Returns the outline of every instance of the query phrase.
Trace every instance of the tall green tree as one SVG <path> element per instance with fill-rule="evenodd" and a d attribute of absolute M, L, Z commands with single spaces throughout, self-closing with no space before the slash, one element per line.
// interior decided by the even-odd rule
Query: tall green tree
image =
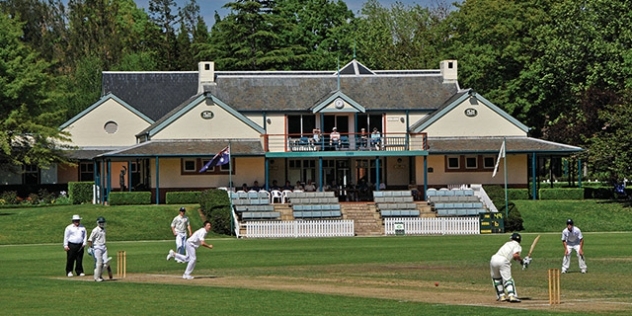
<path fill-rule="evenodd" d="M 66 161 L 58 143 L 67 140 L 67 135 L 61 134 L 57 127 L 62 123 L 63 116 L 58 109 L 55 81 L 47 72 L 50 65 L 38 57 L 37 53 L 20 41 L 23 36 L 22 23 L 10 17 L 4 13 L 0 13 L 0 156 L 1 166 L 10 170 L 26 165 L 33 165 L 44 168 L 53 163 Z"/>
<path fill-rule="evenodd" d="M 362 15 L 357 24 L 355 38 L 359 59 L 371 68 L 380 69 L 431 69 L 437 67 L 441 58 L 440 53 L 442 45 L 448 36 L 442 32 L 441 24 L 445 18 L 444 7 L 435 11 L 418 5 L 406 6 L 400 2 L 396 2 L 389 8 L 384 7 L 376 0 L 369 0 L 362 7 Z"/>
<path fill-rule="evenodd" d="M 225 4 L 231 11 L 223 20 L 216 13 L 216 21 L 211 31 L 211 41 L 203 46 L 199 54 L 203 59 L 216 61 L 219 70 L 282 70 L 291 69 L 307 57 L 305 48 L 290 41 L 288 34 L 295 33 L 296 26 L 279 12 L 277 6 L 278 1 L 266 0 L 239 0 Z"/>
<path fill-rule="evenodd" d="M 157 61 L 160 68 L 159 70 L 177 70 L 176 56 L 176 35 L 175 28 L 178 23 L 177 8 L 176 4 L 174 0 L 149 0 L 149 6 L 148 10 L 150 14 L 151 21 L 155 24 L 156 27 L 149 29 L 151 44 L 158 57 Z"/>

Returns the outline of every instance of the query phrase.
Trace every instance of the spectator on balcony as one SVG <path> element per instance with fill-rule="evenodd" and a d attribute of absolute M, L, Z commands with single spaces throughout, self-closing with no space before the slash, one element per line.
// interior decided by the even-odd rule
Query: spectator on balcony
<path fill-rule="evenodd" d="M 309 179 L 304 187 L 305 192 L 312 192 L 316 191 L 316 186 L 313 184 L 311 179 Z"/>
<path fill-rule="evenodd" d="M 270 185 L 270 190 L 280 190 L 280 188 L 277 182 L 277 180 L 273 180 L 271 186 Z"/>
<path fill-rule="evenodd" d="M 417 183 L 416 185 L 415 181 L 411 181 L 408 187 L 411 192 L 412 196 L 413 196 L 414 200 L 418 201 L 421 200 L 421 193 L 418 188 Z"/>
<path fill-rule="evenodd" d="M 292 186 L 290 181 L 288 180 L 286 180 L 284 187 L 281 189 L 286 190 L 290 190 L 290 192 L 293 188 L 293 186 Z"/>
<path fill-rule="evenodd" d="M 310 140 L 310 145 L 312 146 L 316 146 L 320 144 L 322 138 L 322 134 L 320 129 L 318 128 L 314 128 L 313 131 L 313 135 L 311 139 Z"/>
<path fill-rule="evenodd" d="M 337 148 L 340 146 L 340 133 L 338 132 L 336 127 L 333 127 L 332 131 L 330 134 L 330 146 L 333 146 Z"/>
<path fill-rule="evenodd" d="M 363 149 L 366 149 L 368 145 L 368 133 L 367 133 L 365 128 L 361 128 L 359 138 L 360 147 Z"/>
<path fill-rule="evenodd" d="M 375 148 L 376 150 L 380 150 L 381 140 L 381 134 L 377 127 L 374 127 L 372 132 L 371 135 L 371 146 L 375 146 Z"/>
<path fill-rule="evenodd" d="M 243 183 L 241 188 L 240 190 L 244 192 L 248 192 L 249 190 L 249 189 L 246 183 Z"/>
<path fill-rule="evenodd" d="M 304 188 L 300 181 L 297 181 L 296 184 L 293 189 L 295 191 L 304 191 Z"/>

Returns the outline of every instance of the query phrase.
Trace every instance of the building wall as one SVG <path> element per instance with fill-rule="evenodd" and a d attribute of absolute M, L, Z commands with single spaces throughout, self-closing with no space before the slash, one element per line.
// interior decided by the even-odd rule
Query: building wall
<path fill-rule="evenodd" d="M 268 144 L 270 152 L 283 152 L 286 150 L 285 139 L 285 134 L 287 133 L 285 113 L 275 113 L 273 114 L 267 114 L 266 119 L 270 121 L 266 125 L 266 132 L 268 136 Z"/>
<path fill-rule="evenodd" d="M 194 138 L 198 139 L 213 138 L 254 138 L 259 139 L 261 134 L 230 113 L 226 111 L 221 107 L 216 105 L 209 100 L 204 100 L 154 135 L 151 139 L 190 139 Z M 202 112 L 209 111 L 213 112 L 213 119 L 206 119 L 202 118 Z"/>
<path fill-rule="evenodd" d="M 135 135 L 150 125 L 149 123 L 142 119 L 114 100 L 109 99 L 63 130 L 71 134 L 72 144 L 76 146 L 125 146 L 132 145 L 136 143 Z M 106 132 L 105 127 L 108 122 L 115 122 L 118 126 L 116 132 L 112 133 Z"/>
<path fill-rule="evenodd" d="M 429 137 L 452 137 L 475 136 L 526 136 L 526 132 L 521 129 L 479 101 L 477 105 L 471 105 L 469 99 L 462 103 L 443 116 L 425 130 Z M 472 117 L 465 115 L 466 109 L 476 109 L 477 115 Z"/>
<path fill-rule="evenodd" d="M 441 155 L 428 156 L 428 169 L 432 168 L 433 172 L 428 172 L 428 182 L 430 186 L 442 186 L 458 184 L 504 184 L 504 162 L 502 159 L 496 176 L 492 178 L 493 169 L 482 171 L 456 172 L 445 172 L 445 156 Z M 526 185 L 528 180 L 527 161 L 527 155 L 515 155 L 507 154 L 507 164 L 508 184 Z M 416 157 L 416 179 L 418 184 L 423 184 L 423 157 Z"/>
<path fill-rule="evenodd" d="M 406 121 L 406 116 L 405 112 L 387 112 L 385 116 L 385 127 L 383 133 L 389 136 L 404 137 L 407 130 Z"/>
<path fill-rule="evenodd" d="M 386 179 L 387 186 L 405 186 L 409 184 L 409 178 L 411 178 L 410 171 L 409 157 L 387 157 L 385 160 L 385 165 L 384 167 L 386 171 L 385 175 Z"/>
<path fill-rule="evenodd" d="M 78 165 L 73 166 L 69 165 L 58 165 L 57 171 L 57 175 L 59 183 L 63 183 L 74 182 L 78 181 Z"/>
<path fill-rule="evenodd" d="M 230 176 L 226 174 L 217 175 L 213 174 L 208 174 L 181 175 L 181 159 L 177 158 L 171 159 L 164 158 L 159 160 L 160 173 L 159 174 L 160 188 L 206 188 L 225 187 L 229 185 Z M 247 158 L 239 157 L 235 159 L 234 174 L 232 176 L 232 180 L 235 186 L 241 186 L 242 183 L 247 183 L 250 187 L 255 180 L 259 181 L 260 186 L 264 184 L 264 157 Z M 151 159 L 150 164 L 151 187 L 156 188 L 155 163 L 155 159 Z M 116 184 L 118 185 L 118 179 Z"/>

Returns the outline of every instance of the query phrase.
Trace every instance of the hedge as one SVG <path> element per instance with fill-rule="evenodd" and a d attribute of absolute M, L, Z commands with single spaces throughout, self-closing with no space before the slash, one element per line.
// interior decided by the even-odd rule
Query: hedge
<path fill-rule="evenodd" d="M 76 204 L 91 203 L 93 196 L 93 188 L 94 182 L 68 182 L 68 194 L 72 204 Z"/>
<path fill-rule="evenodd" d="M 108 197 L 108 201 L 109 205 L 132 205 L 151 204 L 151 192 L 145 191 L 140 191 L 138 192 L 110 192 Z"/>
<path fill-rule="evenodd" d="M 200 202 L 200 191 L 185 191 L 181 192 L 166 192 L 166 204 L 194 204 Z"/>
<path fill-rule="evenodd" d="M 582 188 L 543 188 L 539 190 L 539 200 L 580 200 L 584 199 L 584 189 Z"/>

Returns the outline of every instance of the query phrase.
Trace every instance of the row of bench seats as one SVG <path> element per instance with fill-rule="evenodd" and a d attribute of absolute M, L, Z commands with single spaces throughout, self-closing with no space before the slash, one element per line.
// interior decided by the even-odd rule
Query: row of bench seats
<path fill-rule="evenodd" d="M 476 196 L 430 196 L 429 198 L 428 196 L 428 201 L 432 203 L 449 202 L 478 202 L 481 200 Z"/>
<path fill-rule="evenodd" d="M 294 211 L 293 214 L 295 218 L 327 218 L 340 217 L 342 212 L 338 211 Z"/>
<path fill-rule="evenodd" d="M 464 208 L 460 209 L 437 209 L 437 216 L 477 216 L 480 214 L 478 213 L 483 213 L 487 212 L 487 210 L 480 208 L 473 208 L 469 209 Z"/>
<path fill-rule="evenodd" d="M 270 204 L 270 197 L 268 192 L 261 191 L 263 192 L 229 192 L 233 207 L 237 215 L 243 220 L 277 220 L 281 218 L 280 212 L 274 212 L 274 206 Z"/>
<path fill-rule="evenodd" d="M 411 196 L 412 198 L 412 194 L 410 190 L 405 190 L 401 191 L 373 191 L 373 196 L 374 198 L 379 197 L 404 197 Z"/>
<path fill-rule="evenodd" d="M 295 197 L 290 200 L 291 204 L 336 204 L 339 202 L 338 198 L 334 197 L 329 197 L 309 198 L 305 198 L 307 197 L 299 198 Z"/>
<path fill-rule="evenodd" d="M 341 217 L 341 208 L 340 204 L 335 204 L 293 204 L 292 208 L 293 210 L 293 214 L 295 218 L 320 218 Z"/>
<path fill-rule="evenodd" d="M 332 191 L 324 191 L 322 192 L 287 192 L 287 197 L 291 199 L 294 198 L 320 198 L 335 197 L 334 192 Z"/>
<path fill-rule="evenodd" d="M 454 208 L 459 209 L 484 208 L 484 207 L 482 202 L 467 202 L 447 203 L 441 202 L 443 203 L 435 203 L 434 206 L 437 209 L 450 209 Z"/>
<path fill-rule="evenodd" d="M 377 203 L 411 203 L 414 201 L 413 196 L 409 195 L 411 196 L 391 197 L 374 197 L 374 202 Z"/>
<path fill-rule="evenodd" d="M 434 196 L 474 196 L 474 191 L 470 189 L 451 189 L 451 190 L 446 188 L 437 190 L 433 188 L 431 188 L 426 191 L 426 195 L 427 197 Z"/>

